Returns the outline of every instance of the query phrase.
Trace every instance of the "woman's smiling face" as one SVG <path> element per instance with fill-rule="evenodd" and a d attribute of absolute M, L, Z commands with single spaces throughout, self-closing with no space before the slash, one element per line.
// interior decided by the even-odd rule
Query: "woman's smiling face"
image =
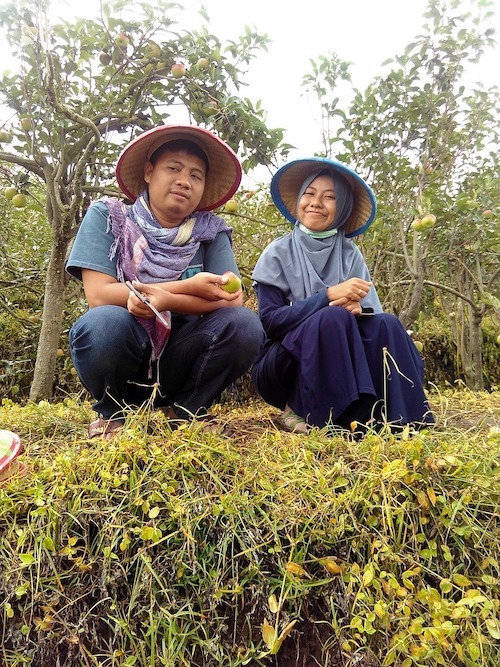
<path fill-rule="evenodd" d="M 304 192 L 298 204 L 298 219 L 303 225 L 312 231 L 316 232 L 320 232 L 329 228 L 335 219 L 336 209 L 336 205 L 334 185 L 332 177 L 325 175 L 320 175 L 311 182 Z"/>

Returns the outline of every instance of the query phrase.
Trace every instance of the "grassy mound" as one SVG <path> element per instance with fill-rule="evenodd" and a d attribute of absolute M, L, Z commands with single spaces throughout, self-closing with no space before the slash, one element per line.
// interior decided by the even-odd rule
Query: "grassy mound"
<path fill-rule="evenodd" d="M 178 667 L 259 665 L 341 667 L 465 665 L 472 667 L 496 667 L 499 651 L 499 526 L 500 394 L 449 393 L 430 397 L 439 423 L 431 431 L 370 434 L 358 442 L 348 434 L 314 431 L 308 436 L 285 434 L 273 427 L 275 411 L 258 402 L 242 408 L 219 408 L 225 432 L 214 436 L 193 425 L 171 432 L 162 415 L 146 411 L 130 418 L 124 431 L 110 442 L 86 439 L 86 425 L 93 416 L 88 404 L 69 399 L 60 404 L 18 405 L 5 400 L 0 410 L 1 427 L 20 433 L 31 474 L 0 487 L 0 664 L 5 667 L 21 665 Z"/>

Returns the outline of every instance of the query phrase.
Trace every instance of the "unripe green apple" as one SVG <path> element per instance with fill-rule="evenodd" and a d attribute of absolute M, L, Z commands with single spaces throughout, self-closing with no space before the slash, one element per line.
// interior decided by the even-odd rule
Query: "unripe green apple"
<path fill-rule="evenodd" d="M 421 218 L 415 218 L 412 223 L 411 225 L 412 229 L 413 229 L 418 232 L 423 230 L 424 228 Z"/>
<path fill-rule="evenodd" d="M 21 208 L 25 207 L 27 202 L 26 197 L 23 193 L 18 193 L 13 196 L 13 197 L 11 201 L 16 208 Z"/>
<path fill-rule="evenodd" d="M 146 58 L 157 58 L 160 56 L 161 52 L 160 46 L 156 43 L 152 41 L 146 44 L 144 48 L 144 54 Z"/>
<path fill-rule="evenodd" d="M 228 293 L 232 294 L 238 291 L 242 287 L 241 279 L 232 272 L 227 272 L 222 275 L 227 276 L 227 280 L 225 283 L 221 283 L 220 287 Z"/>
<path fill-rule="evenodd" d="M 0 130 L 0 143 L 9 143 L 11 142 L 13 137 L 11 133 L 5 130 Z"/>
<path fill-rule="evenodd" d="M 126 49 L 130 42 L 129 36 L 124 32 L 122 31 L 115 36 L 114 42 L 117 47 L 121 49 Z"/>
<path fill-rule="evenodd" d="M 421 341 L 417 340 L 416 340 L 414 341 L 413 341 L 415 346 L 419 353 L 422 353 L 423 349 L 423 344 Z"/>
<path fill-rule="evenodd" d="M 186 72 L 186 69 L 184 64 L 180 63 L 174 63 L 171 68 L 171 73 L 174 78 L 180 78 L 184 76 Z"/>
<path fill-rule="evenodd" d="M 211 116 L 217 113 L 218 107 L 217 108 L 217 103 L 215 100 L 211 100 L 205 104 L 203 108 L 203 113 L 207 116 Z"/>
<path fill-rule="evenodd" d="M 20 119 L 20 124 L 23 131 L 28 132 L 32 130 L 33 128 L 33 124 L 31 118 L 30 118 L 26 116 Z"/>
<path fill-rule="evenodd" d="M 12 200 L 13 198 L 17 193 L 17 188 L 13 186 L 9 186 L 5 188 L 4 193 L 5 197 L 9 200 Z"/>
<path fill-rule="evenodd" d="M 428 229 L 433 227 L 435 225 L 436 221 L 436 216 L 432 214 L 426 214 L 422 219 L 422 223 L 424 227 L 424 229 Z"/>
<path fill-rule="evenodd" d="M 233 199 L 231 199 L 227 201 L 225 205 L 225 209 L 227 212 L 234 213 L 238 211 L 239 207 L 237 200 Z"/>
<path fill-rule="evenodd" d="M 195 65 L 198 69 L 207 69 L 209 66 L 209 61 L 207 58 L 203 57 L 202 57 L 200 58 L 199 58 Z"/>

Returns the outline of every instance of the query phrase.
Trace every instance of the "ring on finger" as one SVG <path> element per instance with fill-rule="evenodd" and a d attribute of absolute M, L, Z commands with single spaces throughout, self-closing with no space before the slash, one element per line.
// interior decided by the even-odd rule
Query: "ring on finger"
<path fill-rule="evenodd" d="M 358 294 L 360 295 L 364 294 L 363 293 L 362 289 L 358 289 Z"/>

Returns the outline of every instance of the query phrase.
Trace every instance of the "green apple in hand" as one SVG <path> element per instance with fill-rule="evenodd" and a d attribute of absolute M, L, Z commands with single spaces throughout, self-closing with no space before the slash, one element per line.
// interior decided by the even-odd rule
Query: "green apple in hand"
<path fill-rule="evenodd" d="M 223 283 L 220 284 L 221 289 L 222 289 L 228 293 L 232 294 L 236 292 L 240 289 L 242 284 L 240 278 L 231 272 L 226 272 L 223 274 L 223 278 L 227 276 L 227 280 Z"/>

